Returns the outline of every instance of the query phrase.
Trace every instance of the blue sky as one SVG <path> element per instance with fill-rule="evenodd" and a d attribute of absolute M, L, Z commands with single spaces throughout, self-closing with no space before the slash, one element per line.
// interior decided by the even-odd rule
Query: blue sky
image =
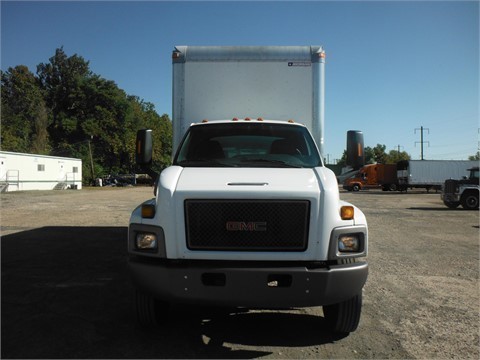
<path fill-rule="evenodd" d="M 91 70 L 105 78 L 114 81 L 129 94 L 134 95 L 154 104 L 157 112 L 171 114 L 171 52 L 175 45 L 323 45 L 327 53 L 326 76 L 326 113 L 325 156 L 332 160 L 340 158 L 345 147 L 346 131 L 352 129 L 363 130 L 366 147 L 385 143 L 387 151 L 399 148 L 410 153 L 413 159 L 420 159 L 420 134 L 417 128 L 426 127 L 424 155 L 425 159 L 464 159 L 477 152 L 479 145 L 479 1 L 440 1 L 410 2 L 378 1 L 332 2 L 320 1 L 298 2 L 269 1 L 265 2 L 173 2 L 161 1 L 139 2 L 35 2 L 1 1 L 1 69 L 25 64 L 34 74 L 39 63 L 46 63 L 61 45 L 68 56 L 77 54 L 89 61 Z"/>

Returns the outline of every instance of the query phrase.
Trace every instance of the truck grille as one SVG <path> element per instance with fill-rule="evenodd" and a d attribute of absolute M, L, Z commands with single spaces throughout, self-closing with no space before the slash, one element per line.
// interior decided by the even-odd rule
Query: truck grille
<path fill-rule="evenodd" d="M 211 250 L 258 251 L 305 251 L 307 247 L 310 209 L 310 201 L 294 200 L 185 200 L 185 214 L 187 242 L 187 247 L 192 250 Z"/>
<path fill-rule="evenodd" d="M 456 193 L 457 181 L 455 180 L 450 180 L 450 179 L 445 181 L 444 193 L 448 194 L 452 194 Z"/>

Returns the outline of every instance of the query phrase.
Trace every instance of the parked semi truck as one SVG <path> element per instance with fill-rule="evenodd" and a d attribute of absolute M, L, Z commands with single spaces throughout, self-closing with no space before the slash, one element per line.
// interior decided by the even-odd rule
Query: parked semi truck
<path fill-rule="evenodd" d="M 397 168 L 396 164 L 367 164 L 352 176 L 346 179 L 343 183 L 343 188 L 349 191 L 358 191 L 364 189 L 374 189 L 381 188 L 385 191 L 393 191 L 397 190 Z"/>
<path fill-rule="evenodd" d="M 213 304 L 250 308 L 277 308 L 323 306 L 326 322 L 333 332 L 347 333 L 356 330 L 361 315 L 363 287 L 367 279 L 368 230 L 366 218 L 360 209 L 340 199 L 335 174 L 322 163 L 323 137 L 325 51 L 319 46 L 268 47 L 197 47 L 177 46 L 173 52 L 173 112 L 174 148 L 173 165 L 162 171 L 156 183 L 156 196 L 137 207 L 131 215 L 128 240 L 129 268 L 136 290 L 136 314 L 141 325 L 149 326 L 161 321 L 171 303 Z M 136 162 L 147 168 L 151 162 L 152 144 L 151 129 L 138 132 Z M 348 138 L 349 160 L 359 163 L 363 158 L 363 134 L 351 131 Z"/>
<path fill-rule="evenodd" d="M 479 171 L 479 167 L 476 166 L 467 170 L 470 172 L 468 177 L 464 177 L 460 180 L 449 179 L 445 181 L 442 191 L 441 198 L 445 205 L 450 208 L 455 209 L 461 204 L 464 209 L 471 210 L 479 210 L 479 192 L 480 188 Z"/>
<path fill-rule="evenodd" d="M 478 161 L 448 160 L 406 160 L 398 162 L 397 167 L 397 175 L 399 186 L 399 190 L 404 191 L 410 188 L 424 188 L 428 191 L 431 189 L 440 190 L 446 179 L 459 179 L 466 174 L 466 169 L 478 166 Z"/>

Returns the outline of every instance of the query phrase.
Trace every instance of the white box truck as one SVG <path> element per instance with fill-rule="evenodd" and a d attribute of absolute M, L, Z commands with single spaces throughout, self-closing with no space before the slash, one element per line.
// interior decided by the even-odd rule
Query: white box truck
<path fill-rule="evenodd" d="M 173 165 L 162 171 L 156 183 L 156 197 L 142 204 L 133 211 L 130 222 L 128 246 L 130 271 L 136 290 L 136 313 L 141 325 L 149 326 L 158 323 L 172 303 L 212 304 L 250 308 L 277 308 L 323 306 L 326 323 L 335 332 L 347 333 L 356 330 L 360 318 L 362 303 L 362 290 L 368 275 L 367 254 L 368 235 L 366 217 L 357 207 L 340 200 L 336 175 L 322 163 L 325 52 L 318 46 L 268 47 L 179 47 L 173 51 L 173 110 L 174 150 Z M 151 130 L 142 130 L 137 135 L 137 163 L 148 169 L 152 154 Z M 361 162 L 363 154 L 363 134 L 353 131 L 348 138 L 349 158 Z"/>
<path fill-rule="evenodd" d="M 468 174 L 468 169 L 478 165 L 478 161 L 458 160 L 405 160 L 397 163 L 397 169 L 398 189 L 405 192 L 409 188 L 424 188 L 428 191 L 431 189 L 440 190 L 447 179 L 460 179 Z"/>

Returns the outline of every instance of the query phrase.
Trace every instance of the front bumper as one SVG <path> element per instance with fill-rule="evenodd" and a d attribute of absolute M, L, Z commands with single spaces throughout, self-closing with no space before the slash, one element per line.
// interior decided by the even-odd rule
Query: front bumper
<path fill-rule="evenodd" d="M 445 202 L 459 202 L 460 200 L 460 195 L 456 193 L 442 193 L 441 196 L 441 200 Z"/>
<path fill-rule="evenodd" d="M 267 266 L 262 263 L 237 263 L 233 262 L 218 264 L 214 262 L 189 262 L 173 263 L 138 257 L 131 257 L 129 261 L 130 272 L 135 285 L 157 298 L 168 301 L 262 308 L 308 307 L 332 304 L 346 300 L 360 293 L 366 281 L 368 273 L 368 263 L 362 262 L 313 268 L 297 264 L 290 266 L 284 264 Z"/>

